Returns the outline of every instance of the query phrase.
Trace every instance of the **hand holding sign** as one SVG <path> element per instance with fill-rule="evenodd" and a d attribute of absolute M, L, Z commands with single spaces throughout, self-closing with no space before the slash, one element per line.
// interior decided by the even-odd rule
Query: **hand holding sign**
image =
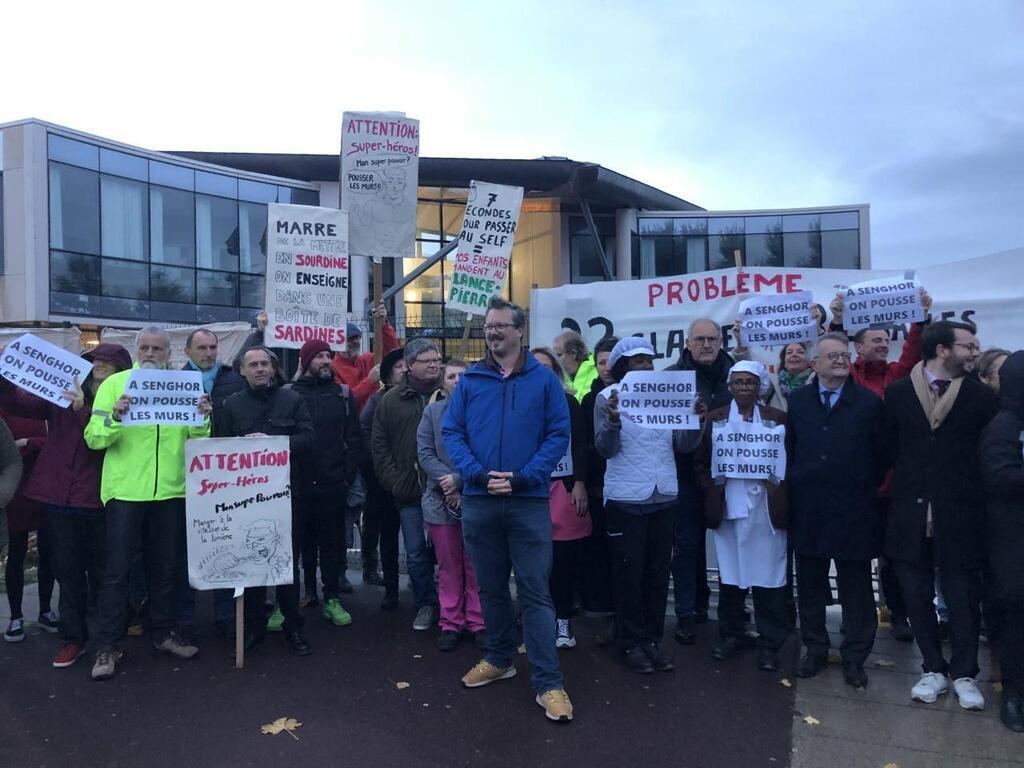
<path fill-rule="evenodd" d="M 918 322 L 922 322 L 927 314 L 922 302 L 927 295 L 912 278 L 900 277 L 890 277 L 858 283 L 843 290 L 845 317 L 844 328 L 853 333 L 869 327 Z"/>
<path fill-rule="evenodd" d="M 73 411 L 78 412 L 84 405 L 84 394 L 77 375 L 72 380 L 72 387 L 64 391 L 62 395 L 69 403 Z"/>
<path fill-rule="evenodd" d="M 92 369 L 92 363 L 32 334 L 24 334 L 5 347 L 0 355 L 0 376 L 19 387 L 62 408 L 69 407 L 69 402 L 63 393 L 73 388 L 75 377 L 82 381 Z"/>
<path fill-rule="evenodd" d="M 743 301 L 740 306 L 741 341 L 746 345 L 755 344 L 762 347 L 783 346 L 792 343 L 814 341 L 817 337 L 817 322 L 810 311 L 815 301 L 808 290 L 784 294 L 756 296 Z"/>
<path fill-rule="evenodd" d="M 621 409 L 634 423 L 643 428 L 669 430 L 700 430 L 700 419 L 695 410 L 697 393 L 695 371 L 654 372 L 650 371 L 629 371 L 618 386 L 618 395 L 621 399 Z"/>

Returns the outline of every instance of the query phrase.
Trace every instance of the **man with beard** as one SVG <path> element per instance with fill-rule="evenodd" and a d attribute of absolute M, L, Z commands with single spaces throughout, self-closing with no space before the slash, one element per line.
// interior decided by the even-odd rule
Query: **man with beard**
<path fill-rule="evenodd" d="M 133 559 L 141 542 L 146 569 L 153 648 L 181 659 L 191 659 L 199 652 L 196 646 L 179 638 L 173 631 L 176 622 L 175 591 L 185 559 L 185 473 L 184 448 L 186 439 L 209 436 L 212 407 L 209 396 L 203 393 L 196 407 L 205 417 L 203 426 L 144 425 L 125 427 L 120 423 L 132 404 L 124 389 L 133 368 L 108 376 L 99 387 L 84 434 L 86 444 L 93 450 L 105 450 L 101 479 L 100 497 L 106 511 L 107 560 L 105 574 L 98 598 L 97 640 L 99 645 L 91 675 L 94 680 L 111 679 L 124 652 L 118 647 L 125 631 L 128 600 L 128 579 Z M 138 333 L 135 369 L 167 369 L 171 341 L 165 329 L 147 326 Z"/>
<path fill-rule="evenodd" d="M 884 552 L 899 580 L 914 637 L 923 657 L 923 675 L 912 690 L 912 700 L 930 703 L 948 691 L 950 677 L 961 707 L 980 711 L 985 701 L 976 685 L 981 582 L 984 548 L 984 505 L 977 503 L 982 479 L 977 453 L 981 433 L 999 409 L 997 397 L 988 387 L 964 376 L 965 368 L 980 353 L 973 325 L 942 320 L 928 325 L 922 335 L 922 359 L 908 376 L 887 387 L 885 405 L 893 463 L 892 502 L 886 528 Z M 941 648 L 933 602 L 936 567 L 948 608 L 952 658 L 947 664 Z"/>
<path fill-rule="evenodd" d="M 677 618 L 676 641 L 685 646 L 695 642 L 694 622 L 707 620 L 710 592 L 707 582 L 706 535 L 703 507 L 703 494 L 696 481 L 692 453 L 676 454 L 678 499 L 672 567 L 675 613 Z M 686 341 L 686 347 L 677 363 L 668 367 L 668 371 L 694 370 L 698 393 L 710 412 L 728 405 L 732 399 L 726 378 L 735 360 L 722 349 L 722 328 L 712 319 L 701 318 L 691 322 Z"/>
<path fill-rule="evenodd" d="M 288 435 L 291 454 L 291 487 L 296 488 L 296 477 L 305 463 L 313 460 L 313 452 L 316 448 L 316 435 L 308 408 L 302 396 L 292 389 L 278 387 L 274 375 L 274 355 L 268 348 L 257 346 L 246 350 L 241 360 L 241 373 L 246 382 L 246 388 L 226 399 L 217 426 L 216 437 Z M 293 566 L 293 583 L 277 586 L 277 599 L 284 618 L 285 638 L 292 652 L 301 657 L 312 651 L 302 632 L 303 620 L 299 608 L 299 583 L 298 560 L 305 518 L 295 496 L 293 497 L 292 534 Z M 245 653 L 253 652 L 266 635 L 266 587 L 245 588 L 244 602 L 246 635 Z"/>
<path fill-rule="evenodd" d="M 339 599 L 339 578 L 346 553 L 343 549 L 345 504 L 349 487 L 353 480 L 362 444 L 358 415 L 351 390 L 347 386 L 334 383 L 332 353 L 328 344 L 320 339 L 304 342 L 299 354 L 302 375 L 291 387 L 304 398 L 316 432 L 316 451 L 309 461 L 297 465 L 294 472 L 293 520 L 302 520 L 295 528 L 305 531 L 304 559 L 308 553 L 315 569 L 315 554 L 318 549 L 324 597 L 322 613 L 335 627 L 351 624 L 351 616 L 341 605 Z M 315 571 L 311 584 L 307 568 L 306 592 L 315 594 Z"/>

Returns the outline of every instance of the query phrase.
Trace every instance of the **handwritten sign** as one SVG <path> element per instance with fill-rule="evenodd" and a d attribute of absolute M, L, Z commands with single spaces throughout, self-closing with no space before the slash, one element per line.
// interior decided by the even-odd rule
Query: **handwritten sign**
<path fill-rule="evenodd" d="M 786 467 L 785 436 L 785 425 L 772 426 L 762 423 L 725 421 L 714 423 L 712 431 L 712 477 L 723 477 L 735 479 L 760 479 L 778 483 L 785 477 Z"/>
<path fill-rule="evenodd" d="M 74 380 L 77 376 L 80 385 L 92 368 L 92 363 L 30 333 L 26 333 L 7 345 L 0 359 L 0 375 L 15 385 L 60 407 L 67 407 L 71 403 L 62 396 L 64 391 L 74 389 Z"/>
<path fill-rule="evenodd" d="M 341 208 L 350 215 L 350 252 L 355 255 L 380 258 L 410 258 L 415 256 L 415 237 L 418 179 L 418 163 L 420 147 L 419 122 L 400 113 L 382 112 L 345 112 L 343 116 L 340 185 Z"/>
<path fill-rule="evenodd" d="M 697 391 L 694 371 L 656 372 L 630 371 L 617 386 L 620 412 L 642 427 L 652 429 L 693 430 L 700 429 L 699 417 L 693 411 Z"/>
<path fill-rule="evenodd" d="M 299 348 L 310 339 L 324 340 L 335 350 L 344 349 L 348 309 L 349 275 L 348 234 L 349 219 L 346 213 L 335 209 L 271 203 L 268 207 L 268 236 L 269 240 L 265 303 L 268 319 L 265 342 L 274 347 Z"/>
<path fill-rule="evenodd" d="M 553 470 L 550 476 L 553 479 L 573 476 L 574 473 L 571 441 L 565 453 Z"/>
<path fill-rule="evenodd" d="M 741 341 L 744 346 L 754 345 L 763 347 L 782 346 L 792 343 L 817 340 L 818 326 L 810 313 L 814 298 L 808 290 L 788 294 L 755 296 L 744 300 L 740 305 Z"/>
<path fill-rule="evenodd" d="M 285 436 L 245 438 L 212 438 L 188 440 L 185 445 L 186 479 L 186 528 L 189 582 L 196 589 L 234 588 L 290 584 L 293 577 L 289 439 Z"/>
<path fill-rule="evenodd" d="M 914 279 L 894 278 L 888 277 L 854 284 L 843 291 L 844 303 L 843 324 L 846 331 L 854 333 L 874 325 L 887 325 L 920 322 L 925 319 L 925 313 L 921 302 L 920 287 Z"/>
<path fill-rule="evenodd" d="M 451 284 L 446 304 L 448 308 L 464 311 L 470 314 L 484 314 L 489 299 L 503 292 L 508 278 L 511 257 L 523 196 L 523 188 L 471 181 Z"/>
<path fill-rule="evenodd" d="M 199 401 L 204 392 L 201 373 L 197 371 L 181 371 L 141 368 L 132 370 L 127 379 L 124 394 L 130 398 L 131 405 L 121 420 L 122 425 L 128 427 L 133 426 L 163 424 L 182 426 L 202 426 L 205 418 L 198 409 Z"/>

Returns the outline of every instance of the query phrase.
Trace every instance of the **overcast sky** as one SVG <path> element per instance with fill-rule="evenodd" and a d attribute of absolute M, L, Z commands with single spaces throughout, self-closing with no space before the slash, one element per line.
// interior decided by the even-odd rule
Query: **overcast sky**
<path fill-rule="evenodd" d="M 1024 245 L 1024 4 L 1021 0 L 846 2 L 735 1 L 613 2 L 432 2 L 224 3 L 181 0 L 173 4 L 105 3 L 15 3 L 0 11 L 5 75 L 0 84 L 0 122 L 33 116 L 149 149 L 332 153 L 338 149 L 341 112 L 349 110 L 398 109 L 420 119 L 423 155 L 512 158 L 557 155 L 595 162 L 713 210 L 870 203 L 874 266 L 899 267 L 947 261 Z"/>

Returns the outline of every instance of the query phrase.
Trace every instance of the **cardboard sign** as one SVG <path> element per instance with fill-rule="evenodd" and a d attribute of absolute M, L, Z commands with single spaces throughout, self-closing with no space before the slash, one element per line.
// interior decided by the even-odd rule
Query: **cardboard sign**
<path fill-rule="evenodd" d="M 570 477 L 574 474 L 571 439 L 570 443 L 566 450 L 566 452 L 560 460 L 550 475 L 551 479 Z"/>
<path fill-rule="evenodd" d="M 769 426 L 762 423 L 726 421 L 714 423 L 712 431 L 712 452 L 711 473 L 714 478 L 750 479 L 769 480 L 777 485 L 786 475 L 785 425 Z"/>
<path fill-rule="evenodd" d="M 74 390 L 74 380 L 77 376 L 80 386 L 92 368 L 92 363 L 30 333 L 26 333 L 7 345 L 0 360 L 0 375 L 17 386 L 65 409 L 71 403 L 63 397 L 63 391 Z"/>
<path fill-rule="evenodd" d="M 503 292 L 510 270 L 510 262 L 523 196 L 523 188 L 471 181 L 451 285 L 446 303 L 448 308 L 479 315 L 484 314 L 490 298 Z"/>
<path fill-rule="evenodd" d="M 741 343 L 746 346 L 776 347 L 798 342 L 816 341 L 818 334 L 818 325 L 810 313 L 814 298 L 808 290 L 793 293 L 776 295 L 755 296 L 740 303 Z"/>
<path fill-rule="evenodd" d="M 247 438 L 212 438 L 188 440 L 185 445 L 186 477 L 186 529 L 189 582 L 197 590 L 290 584 L 293 577 L 289 439 L 285 435 Z"/>
<path fill-rule="evenodd" d="M 268 257 L 265 304 L 268 317 L 265 342 L 270 346 L 300 348 L 308 340 L 319 339 L 328 343 L 334 351 L 345 347 L 348 312 L 349 274 L 349 217 L 345 212 L 333 209 L 298 205 L 270 204 L 268 208 Z"/>
<path fill-rule="evenodd" d="M 205 394 L 202 383 L 202 374 L 198 371 L 182 371 L 138 368 L 131 371 L 126 382 L 124 394 L 130 398 L 131 405 L 120 421 L 124 427 L 159 424 L 191 427 L 204 425 L 204 417 L 198 409 L 200 398 Z"/>
<path fill-rule="evenodd" d="M 618 391 L 620 412 L 642 428 L 669 430 L 700 430 L 699 417 L 693 412 L 694 402 L 697 396 L 695 373 L 691 371 L 661 372 L 630 371 L 621 382 L 612 388 Z"/>
<path fill-rule="evenodd" d="M 405 117 L 403 113 L 381 112 L 345 112 L 343 116 L 340 185 L 341 208 L 350 215 L 350 254 L 379 258 L 411 258 L 415 256 L 415 241 L 420 140 L 419 121 Z"/>
<path fill-rule="evenodd" d="M 893 278 L 889 277 L 858 283 L 843 290 L 844 302 L 843 321 L 844 329 L 851 334 L 874 325 L 887 325 L 920 322 L 925 319 L 925 314 L 921 301 L 919 284 L 914 279 Z"/>

